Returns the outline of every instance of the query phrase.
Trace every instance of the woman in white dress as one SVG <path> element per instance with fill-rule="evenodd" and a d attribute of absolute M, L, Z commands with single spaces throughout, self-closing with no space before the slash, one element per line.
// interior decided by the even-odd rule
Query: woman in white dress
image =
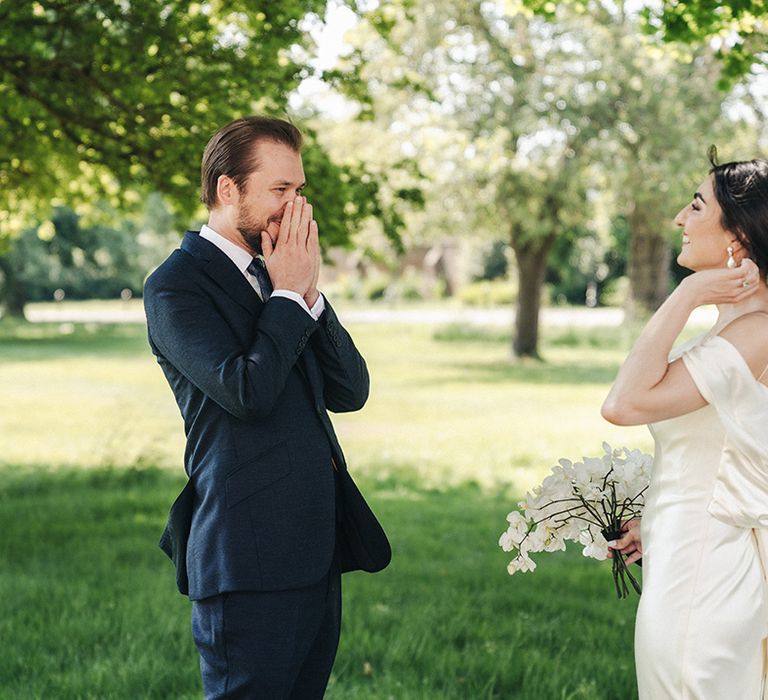
<path fill-rule="evenodd" d="M 766 697 L 766 642 L 768 631 L 768 373 L 768 161 L 762 160 L 714 165 L 712 170 L 674 222 L 682 229 L 682 249 L 677 262 L 696 272 L 684 279 L 647 324 L 621 368 L 601 411 L 606 419 L 621 426 L 648 423 L 656 445 L 654 467 L 643 518 L 626 523 L 623 537 L 611 545 L 630 563 L 643 558 L 643 591 L 638 608 L 635 635 L 635 656 L 640 700 L 757 700 Z M 720 315 L 707 333 L 671 350 L 693 309 L 704 304 L 716 304 Z"/>

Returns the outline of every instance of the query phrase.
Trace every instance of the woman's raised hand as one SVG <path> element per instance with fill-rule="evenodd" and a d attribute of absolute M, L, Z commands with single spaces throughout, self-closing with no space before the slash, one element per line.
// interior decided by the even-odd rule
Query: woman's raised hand
<path fill-rule="evenodd" d="M 680 294 L 685 296 L 693 307 L 710 304 L 737 303 L 753 295 L 758 289 L 760 282 L 759 269 L 751 259 L 745 258 L 738 267 L 701 270 L 685 278 L 676 290 Z"/>

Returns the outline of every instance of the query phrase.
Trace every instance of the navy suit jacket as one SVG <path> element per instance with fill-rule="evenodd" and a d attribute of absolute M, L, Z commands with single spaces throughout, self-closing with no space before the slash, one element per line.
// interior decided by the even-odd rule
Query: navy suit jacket
<path fill-rule="evenodd" d="M 187 548 L 180 553 L 187 570 L 189 596 L 194 600 L 233 590 L 280 590 L 312 585 L 328 572 L 336 545 L 338 473 L 343 471 L 348 487 L 361 499 L 346 470 L 346 462 L 327 413 L 361 409 L 369 393 L 369 377 L 365 363 L 328 302 L 318 322 L 292 300 L 273 296 L 264 304 L 230 258 L 196 232 L 188 232 L 177 250 L 147 279 L 144 296 L 150 345 L 174 393 L 184 421 L 187 444 L 184 463 L 189 479 L 189 520 L 175 523 Z M 352 511 L 367 507 L 364 502 L 352 504 Z"/>

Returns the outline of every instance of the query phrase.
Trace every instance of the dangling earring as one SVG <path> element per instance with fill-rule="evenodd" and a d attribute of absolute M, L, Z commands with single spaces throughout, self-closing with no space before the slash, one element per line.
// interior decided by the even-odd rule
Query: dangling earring
<path fill-rule="evenodd" d="M 727 265 L 727 268 L 732 269 L 736 267 L 737 265 L 736 261 L 733 256 L 733 247 L 729 246 L 727 248 L 728 257 L 726 265 Z"/>

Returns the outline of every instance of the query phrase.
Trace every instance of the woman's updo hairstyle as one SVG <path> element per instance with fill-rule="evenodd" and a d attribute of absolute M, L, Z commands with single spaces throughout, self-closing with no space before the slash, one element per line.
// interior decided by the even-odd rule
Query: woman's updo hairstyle
<path fill-rule="evenodd" d="M 748 255 L 763 273 L 768 272 L 768 161 L 761 159 L 721 164 L 717 164 L 717 151 L 714 145 L 709 148 L 709 159 L 712 166 L 710 172 L 713 176 L 715 196 L 722 210 L 721 223 L 723 228 L 733 233 L 744 247 Z"/>

